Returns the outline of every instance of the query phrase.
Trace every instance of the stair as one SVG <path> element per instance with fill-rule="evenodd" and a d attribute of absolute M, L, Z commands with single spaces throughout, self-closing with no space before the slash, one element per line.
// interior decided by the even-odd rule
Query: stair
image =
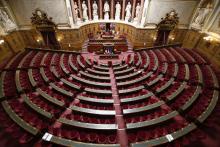
<path fill-rule="evenodd" d="M 129 146 L 128 141 L 126 130 L 126 126 L 123 116 L 123 112 L 120 104 L 120 100 L 119 98 L 117 86 L 115 77 L 114 72 L 112 67 L 111 66 L 109 70 L 111 82 L 112 88 L 111 86 L 112 92 L 112 96 L 114 100 L 114 107 L 116 112 L 115 119 L 116 117 L 116 121 L 118 125 L 117 136 L 118 134 L 118 140 L 120 144 L 121 147 L 127 147 Z"/>

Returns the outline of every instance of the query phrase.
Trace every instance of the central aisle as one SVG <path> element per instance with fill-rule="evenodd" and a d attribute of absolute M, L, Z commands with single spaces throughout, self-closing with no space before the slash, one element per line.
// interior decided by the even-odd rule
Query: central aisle
<path fill-rule="evenodd" d="M 130 146 L 128 144 L 128 140 L 126 130 L 126 126 L 123 116 L 122 107 L 121 109 L 120 101 L 119 97 L 118 92 L 116 81 L 113 69 L 111 66 L 109 69 L 110 77 L 111 81 L 112 97 L 114 100 L 114 106 L 116 114 L 115 116 L 117 124 L 118 124 L 118 128 L 117 132 L 118 136 L 118 140 L 121 146 L 122 147 L 126 147 Z"/>

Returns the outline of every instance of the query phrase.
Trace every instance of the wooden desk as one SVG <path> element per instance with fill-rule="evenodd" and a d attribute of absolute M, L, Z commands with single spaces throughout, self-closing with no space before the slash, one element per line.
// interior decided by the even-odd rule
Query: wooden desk
<path fill-rule="evenodd" d="M 113 104 L 114 102 L 114 100 L 112 99 L 104 99 L 94 98 L 83 96 L 79 95 L 81 96 L 77 96 L 77 98 L 83 101 L 91 102 L 101 104 Z"/>
<path fill-rule="evenodd" d="M 143 51 L 143 52 L 146 57 L 146 64 L 144 65 L 144 69 L 147 69 L 150 63 L 150 59 L 149 56 L 146 51 Z"/>
<path fill-rule="evenodd" d="M 22 92 L 23 90 L 22 86 L 21 88 L 20 77 L 19 78 L 20 74 L 20 70 L 16 70 L 15 77 L 15 81 L 16 87 L 18 92 Z"/>
<path fill-rule="evenodd" d="M 109 72 L 109 67 L 103 67 L 96 65 L 95 65 L 92 67 L 96 70 L 100 71 Z"/>
<path fill-rule="evenodd" d="M 63 124 L 72 126 L 82 128 L 97 130 L 117 130 L 118 126 L 115 124 L 98 124 L 88 123 L 82 122 L 71 120 L 64 118 L 59 118 L 57 121 Z"/>
<path fill-rule="evenodd" d="M 49 81 L 49 80 L 46 75 L 43 67 L 40 67 L 40 72 L 42 76 L 42 77 L 47 84 Z"/>
<path fill-rule="evenodd" d="M 49 52 L 46 52 L 43 57 L 40 64 L 42 66 L 46 65 L 45 64 L 46 57 L 48 56 Z"/>
<path fill-rule="evenodd" d="M 82 63 L 80 57 L 81 59 L 81 55 L 77 55 L 77 62 L 79 66 L 83 69 L 84 69 L 87 67 Z"/>
<path fill-rule="evenodd" d="M 140 86 L 138 87 L 127 89 L 119 90 L 119 95 L 127 94 L 139 91 L 145 88 L 144 86 Z"/>
<path fill-rule="evenodd" d="M 157 137 L 159 138 L 152 139 L 145 141 L 136 143 L 132 143 L 131 146 L 134 147 L 140 147 L 155 146 L 159 146 L 157 145 L 168 143 L 169 141 L 166 136 L 161 136 L 163 137 Z M 190 123 L 190 124 L 183 128 L 179 129 L 179 130 L 174 132 L 170 134 L 174 139 L 174 140 L 179 138 L 187 134 L 197 128 L 197 127 L 194 123 Z"/>
<path fill-rule="evenodd" d="M 117 82 L 122 80 L 126 80 L 134 78 L 141 75 L 143 71 L 142 69 L 140 70 L 139 70 L 133 73 L 127 75 L 121 76 L 117 76 L 116 79 Z"/>
<path fill-rule="evenodd" d="M 125 70 L 119 71 L 117 71 L 113 73 L 117 76 L 115 77 L 122 75 L 124 75 L 130 73 L 134 71 L 135 67 L 132 67 Z"/>
<path fill-rule="evenodd" d="M 4 96 L 5 98 L 4 89 L 4 80 L 6 72 L 7 71 L 3 71 L 1 74 L 0 81 L 0 98 L 1 100 Z"/>
<path fill-rule="evenodd" d="M 104 76 L 108 76 L 109 78 L 109 72 L 103 72 L 91 69 L 92 68 L 87 68 L 86 70 L 90 73 L 99 75 Z"/>
<path fill-rule="evenodd" d="M 196 64 L 195 66 L 198 74 L 198 80 L 199 84 L 203 84 L 203 75 L 199 66 L 199 65 Z"/>
<path fill-rule="evenodd" d="M 171 94 L 172 95 L 167 96 L 167 98 L 169 101 L 175 99 L 173 98 L 177 98 L 175 97 L 180 94 L 186 87 L 187 86 L 187 82 L 183 82 L 177 90 Z"/>
<path fill-rule="evenodd" d="M 214 109 L 218 101 L 219 97 L 219 91 L 218 90 L 214 90 L 212 98 L 210 103 L 209 104 L 209 105 L 206 109 L 197 119 L 200 123 L 203 123 L 208 117 L 212 112 Z"/>
<path fill-rule="evenodd" d="M 128 130 L 129 129 L 134 129 L 142 127 L 145 127 L 161 123 L 162 122 L 164 122 L 168 120 L 173 118 L 174 117 L 178 115 L 178 112 L 177 111 L 173 111 L 169 113 L 168 114 L 161 116 L 157 118 L 146 121 L 139 122 L 135 123 L 130 123 L 126 124 Z"/>
<path fill-rule="evenodd" d="M 38 129 L 32 126 L 28 123 L 26 122 L 15 113 L 10 106 L 7 101 L 2 101 L 4 102 L 1 102 L 3 108 L 8 115 L 15 123 L 28 132 L 33 135 L 37 135 L 39 131 Z"/>
<path fill-rule="evenodd" d="M 78 81 L 87 85 L 88 84 L 94 86 L 105 87 L 109 87 L 110 88 L 111 87 L 111 83 L 107 83 L 95 82 L 84 79 L 82 79 L 82 78 L 75 75 L 71 75 L 72 78 Z"/>
<path fill-rule="evenodd" d="M 157 83 L 163 76 L 162 74 L 161 74 L 157 76 L 157 78 L 153 80 L 146 84 L 149 86 L 149 87 Z"/>
<path fill-rule="evenodd" d="M 36 91 L 44 98 L 48 101 L 58 106 L 63 107 L 64 107 L 65 104 L 61 101 L 49 95 L 45 92 L 39 88 L 37 88 Z"/>
<path fill-rule="evenodd" d="M 113 67 L 114 72 L 119 71 L 126 70 L 124 69 L 128 68 L 128 65 L 127 64 L 123 64 L 125 65 Z"/>
<path fill-rule="evenodd" d="M 48 112 L 41 108 L 36 105 L 37 104 L 32 103 L 32 102 L 26 94 L 22 94 L 21 96 L 25 103 L 32 109 L 41 115 L 47 118 L 51 119 L 53 116 L 50 112 Z"/>
<path fill-rule="evenodd" d="M 81 86 L 80 88 L 77 84 L 76 86 L 75 84 L 70 82 L 63 78 L 61 78 L 60 81 L 61 81 L 66 85 L 76 90 L 80 91 L 81 90 Z"/>
<path fill-rule="evenodd" d="M 65 56 L 64 52 L 61 56 L 60 60 L 60 64 L 61 68 L 65 74 L 69 75 L 70 73 L 71 72 L 67 70 L 63 62 L 64 60 L 64 54 Z"/>
<path fill-rule="evenodd" d="M 32 69 L 28 69 L 28 74 L 29 80 L 32 86 L 35 87 L 37 86 L 37 84 L 33 76 L 33 74 Z"/>
<path fill-rule="evenodd" d="M 115 110 L 98 110 L 85 108 L 74 106 L 70 106 L 70 109 L 74 111 L 79 111 L 77 112 L 92 114 L 97 115 L 101 115 L 108 116 L 108 115 L 112 116 L 113 115 L 114 117 L 115 113 Z"/>
<path fill-rule="evenodd" d="M 69 57 L 68 62 L 70 66 L 74 71 L 78 72 L 78 68 L 72 63 L 72 54 L 70 54 Z"/>
<path fill-rule="evenodd" d="M 174 53 L 175 51 L 175 53 L 181 61 L 181 63 L 186 63 L 186 61 L 184 57 L 178 52 L 173 48 L 171 46 L 170 51 L 171 49 Z"/>
<path fill-rule="evenodd" d="M 163 101 L 159 101 L 157 102 L 152 104 L 142 107 L 130 109 L 123 109 L 123 114 L 129 114 L 142 112 L 154 109 L 159 107 L 164 104 L 166 103 Z"/>
<path fill-rule="evenodd" d="M 62 146 L 75 147 L 120 147 L 120 145 L 118 144 L 110 144 L 112 145 L 108 144 L 102 144 L 86 143 L 74 141 L 67 139 L 66 139 L 52 135 L 52 137 L 50 141 L 51 142 L 55 144 L 62 145 Z"/>
<path fill-rule="evenodd" d="M 137 52 L 138 60 L 138 61 L 135 66 L 138 67 L 141 65 L 142 65 L 142 60 L 141 56 L 139 52 Z"/>
<path fill-rule="evenodd" d="M 79 72 L 81 75 L 82 76 L 86 77 L 87 78 L 94 79 L 92 80 L 96 80 L 99 81 L 97 80 L 104 81 L 110 82 L 110 77 L 102 76 L 96 76 L 83 71 L 79 71 Z"/>
<path fill-rule="evenodd" d="M 114 59 L 119 59 L 119 56 L 117 55 L 100 55 L 99 58 L 100 60 L 104 60 L 109 59 L 107 60 Z"/>
<path fill-rule="evenodd" d="M 128 98 L 120 98 L 121 103 L 127 103 L 141 100 L 146 99 L 154 95 L 152 94 L 154 93 L 149 92 L 151 93 L 149 93 L 142 95 L 134 97 Z"/>
<path fill-rule="evenodd" d="M 151 70 L 150 72 L 149 72 L 145 75 L 137 79 L 129 81 L 123 82 L 117 82 L 117 86 L 122 87 L 123 86 L 127 86 L 141 82 L 145 80 L 150 77 L 153 73 Z"/>
<path fill-rule="evenodd" d="M 97 89 L 85 88 L 85 91 L 91 93 L 95 94 L 108 95 L 112 95 L 112 91 L 110 90 L 101 90 Z"/>
<path fill-rule="evenodd" d="M 65 90 L 57 86 L 53 83 L 49 83 L 50 86 L 55 90 L 64 95 L 71 97 L 73 97 L 73 94 L 72 93 Z"/>
<path fill-rule="evenodd" d="M 197 86 L 196 91 L 194 93 L 190 99 L 189 97 L 189 99 L 181 108 L 181 110 L 185 111 L 187 109 L 194 103 L 199 96 L 201 91 L 202 91 L 202 87 L 201 86 Z"/>
<path fill-rule="evenodd" d="M 170 86 L 171 86 L 175 79 L 173 78 L 171 78 L 168 82 L 159 88 L 156 89 L 156 93 L 160 93 L 165 90 Z"/>
<path fill-rule="evenodd" d="M 218 89 L 219 87 L 218 79 L 217 78 L 215 74 L 210 66 L 208 66 L 208 68 L 211 73 L 213 82 L 214 82 L 214 87 Z"/>

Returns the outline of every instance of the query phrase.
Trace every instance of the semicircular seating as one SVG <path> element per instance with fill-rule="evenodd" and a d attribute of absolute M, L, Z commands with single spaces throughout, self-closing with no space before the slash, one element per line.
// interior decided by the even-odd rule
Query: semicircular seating
<path fill-rule="evenodd" d="M 220 90 L 218 78 L 216 72 L 211 64 L 198 53 L 191 50 L 179 47 L 165 47 L 161 48 L 144 49 L 132 52 L 120 54 L 121 58 L 102 61 L 91 54 L 86 55 L 75 52 L 32 49 L 28 49 L 14 56 L 1 72 L 0 83 L 0 98 L 1 102 L 0 115 L 2 134 L 15 140 L 13 146 L 20 146 L 24 145 L 35 146 L 59 146 L 109 147 L 130 146 L 135 147 L 164 145 L 165 146 L 187 146 L 191 142 L 205 137 L 205 133 L 201 129 L 202 125 L 215 110 L 218 105 L 219 91 Z M 109 60 L 113 64 L 108 64 Z"/>

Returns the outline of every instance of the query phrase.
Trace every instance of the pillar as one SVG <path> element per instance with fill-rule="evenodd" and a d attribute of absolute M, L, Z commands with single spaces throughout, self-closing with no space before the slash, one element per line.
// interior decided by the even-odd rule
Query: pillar
<path fill-rule="evenodd" d="M 74 4 L 74 0 L 71 0 L 70 3 L 72 10 L 72 15 L 74 23 L 75 25 L 77 22 L 77 18 L 75 14 L 76 12 L 75 11 Z"/>
<path fill-rule="evenodd" d="M 92 13 L 91 4 L 91 0 L 88 0 L 88 6 L 89 16 L 89 20 L 92 20 Z"/>
<path fill-rule="evenodd" d="M 132 11 L 132 18 L 131 18 L 133 22 L 135 12 L 136 10 L 135 11 L 136 7 L 136 0 L 133 0 Z"/>
<path fill-rule="evenodd" d="M 71 28 L 73 28 L 74 23 L 73 20 L 73 14 L 71 4 L 71 0 L 66 0 L 66 4 L 68 16 Z"/>
<path fill-rule="evenodd" d="M 103 19 L 103 9 L 102 0 L 99 0 L 99 5 L 100 15 L 100 19 Z"/>
<path fill-rule="evenodd" d="M 142 17 L 143 15 L 144 1 L 145 0 L 141 0 L 141 7 L 140 14 L 142 15 L 139 15 L 138 22 L 139 25 L 141 22 Z M 148 0 L 146 0 L 146 1 L 147 1 Z"/>
<path fill-rule="evenodd" d="M 78 0 L 78 5 L 80 17 L 81 20 L 83 20 L 82 11 L 82 7 L 81 2 L 82 1 Z"/>
<path fill-rule="evenodd" d="M 114 11 L 115 5 L 114 0 L 111 0 L 111 16 L 110 14 L 111 17 L 109 18 L 114 19 Z"/>
<path fill-rule="evenodd" d="M 124 20 L 125 18 L 125 0 L 123 0 L 122 9 L 122 16 L 121 20 Z"/>

